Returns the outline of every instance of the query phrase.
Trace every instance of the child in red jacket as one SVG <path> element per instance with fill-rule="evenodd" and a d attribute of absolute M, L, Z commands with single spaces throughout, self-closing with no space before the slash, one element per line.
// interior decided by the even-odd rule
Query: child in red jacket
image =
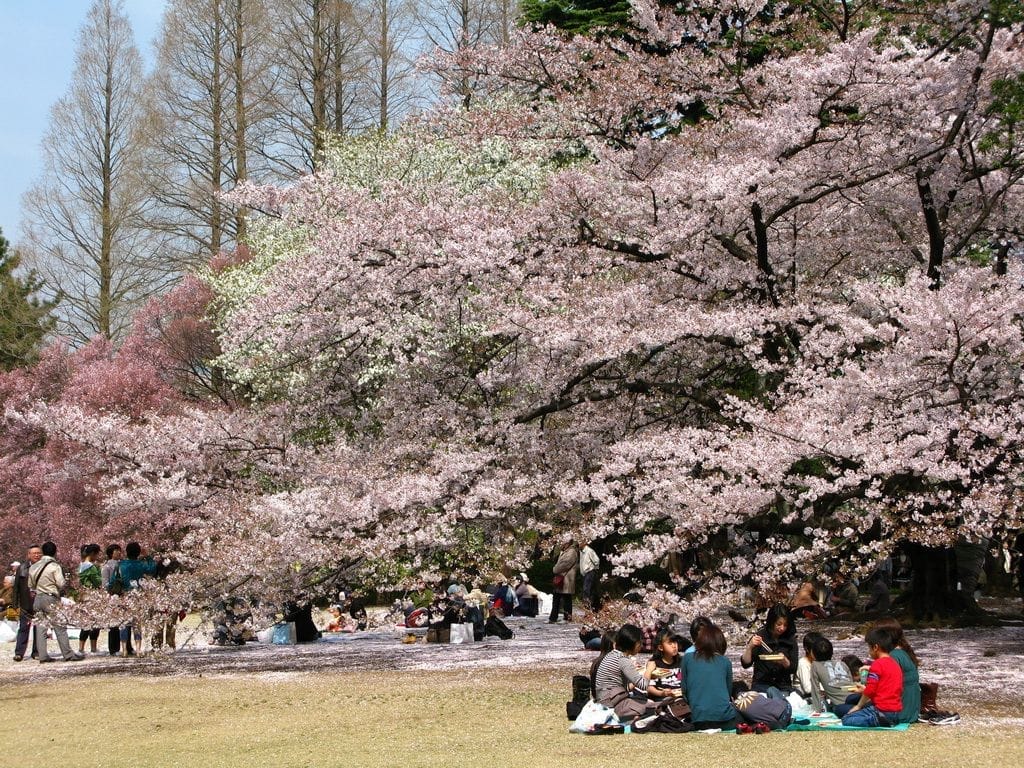
<path fill-rule="evenodd" d="M 903 675 L 898 663 L 889 656 L 894 646 L 892 635 L 887 629 L 873 628 L 865 635 L 865 641 L 868 645 L 870 658 L 873 660 L 869 670 L 866 684 L 858 687 L 860 691 L 860 699 L 842 719 L 843 726 L 874 727 L 885 727 L 898 723 L 902 705 Z"/>

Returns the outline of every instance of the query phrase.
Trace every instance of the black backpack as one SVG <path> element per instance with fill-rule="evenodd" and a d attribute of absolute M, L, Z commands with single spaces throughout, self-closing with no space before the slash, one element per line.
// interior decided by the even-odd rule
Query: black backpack
<path fill-rule="evenodd" d="M 503 640 L 513 639 L 514 634 L 500 618 L 492 615 L 486 621 L 484 627 L 485 635 L 492 636 L 497 636 Z"/>
<path fill-rule="evenodd" d="M 583 707 L 591 698 L 591 681 L 589 676 L 583 675 L 573 675 L 572 680 L 572 686 L 573 696 L 572 701 L 566 702 L 566 711 L 568 719 L 575 720 L 579 715 Z"/>

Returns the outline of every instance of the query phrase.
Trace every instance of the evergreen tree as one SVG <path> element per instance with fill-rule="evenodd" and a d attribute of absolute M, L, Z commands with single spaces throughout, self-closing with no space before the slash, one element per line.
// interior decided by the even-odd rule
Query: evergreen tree
<path fill-rule="evenodd" d="M 53 326 L 54 321 L 50 313 L 54 303 L 42 301 L 32 296 L 42 287 L 42 282 L 32 270 L 24 278 L 16 275 L 20 260 L 18 254 L 8 250 L 9 244 L 0 231 L 0 368 L 8 370 L 31 362 L 42 339 Z"/>
<path fill-rule="evenodd" d="M 630 21 L 631 7 L 629 0 L 522 0 L 522 22 L 529 24 L 543 25 L 549 24 L 572 33 L 583 34 L 598 28 L 618 28 L 626 26 Z"/>

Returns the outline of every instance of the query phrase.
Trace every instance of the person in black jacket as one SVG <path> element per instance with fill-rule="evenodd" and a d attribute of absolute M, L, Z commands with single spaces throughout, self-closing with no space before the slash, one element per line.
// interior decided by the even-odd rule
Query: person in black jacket
<path fill-rule="evenodd" d="M 27 648 L 32 648 L 32 658 L 36 658 L 34 635 L 32 624 L 34 617 L 33 599 L 28 586 L 28 577 L 30 567 L 42 558 L 42 548 L 38 545 L 33 545 L 28 548 L 26 561 L 20 564 L 15 577 L 14 594 L 16 605 L 20 609 L 19 624 L 14 654 L 14 661 L 21 661 Z"/>
<path fill-rule="evenodd" d="M 789 610 L 785 605 L 777 604 L 768 611 L 765 625 L 749 639 L 741 657 L 741 665 L 745 668 L 753 667 L 752 689 L 776 697 L 784 697 L 793 689 L 793 675 L 797 669 L 798 655 L 795 627 L 789 616 Z"/>

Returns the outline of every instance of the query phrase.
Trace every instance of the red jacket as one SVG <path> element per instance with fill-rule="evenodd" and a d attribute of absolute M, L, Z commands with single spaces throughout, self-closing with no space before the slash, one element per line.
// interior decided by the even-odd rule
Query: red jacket
<path fill-rule="evenodd" d="M 889 656 L 882 656 L 874 661 L 870 667 L 864 693 L 880 711 L 888 713 L 899 713 L 902 709 L 903 675 L 898 663 Z"/>

